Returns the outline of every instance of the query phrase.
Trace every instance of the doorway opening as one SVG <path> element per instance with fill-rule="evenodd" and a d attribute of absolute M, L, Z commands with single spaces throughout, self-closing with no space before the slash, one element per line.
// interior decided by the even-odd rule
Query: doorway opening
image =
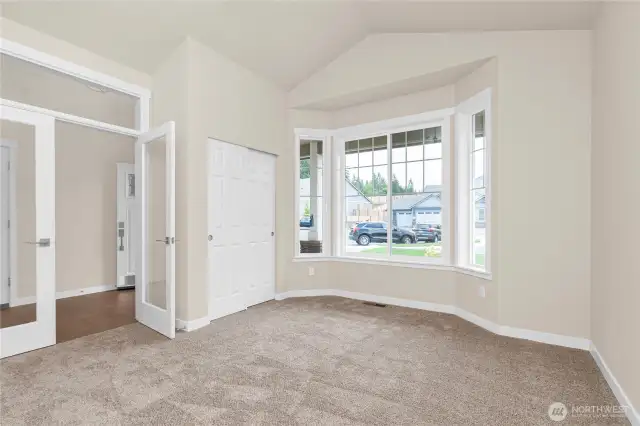
<path fill-rule="evenodd" d="M 137 321 L 171 338 L 175 335 L 174 137 L 175 129 L 172 122 L 148 132 L 149 92 L 2 39 L 0 58 L 3 67 L 0 124 L 0 204 L 0 358 L 130 324 Z M 127 165 L 123 181 L 121 165 Z M 120 203 L 120 191 L 124 194 L 124 204 Z M 59 72 L 67 66 L 69 73 Z"/>

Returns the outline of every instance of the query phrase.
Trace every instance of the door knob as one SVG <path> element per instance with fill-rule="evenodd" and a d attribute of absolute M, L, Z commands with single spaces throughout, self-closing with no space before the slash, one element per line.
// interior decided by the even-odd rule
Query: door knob
<path fill-rule="evenodd" d="M 208 236 L 208 241 L 212 241 L 213 239 L 213 237 L 210 233 Z"/>
<path fill-rule="evenodd" d="M 51 241 L 50 238 L 42 238 L 35 242 L 25 242 L 25 244 L 37 245 L 41 247 L 48 247 L 51 245 Z"/>
<path fill-rule="evenodd" d="M 170 242 L 169 237 L 165 237 L 165 238 L 160 240 L 156 240 L 156 242 L 161 242 L 167 244 L 165 245 L 169 245 Z"/>

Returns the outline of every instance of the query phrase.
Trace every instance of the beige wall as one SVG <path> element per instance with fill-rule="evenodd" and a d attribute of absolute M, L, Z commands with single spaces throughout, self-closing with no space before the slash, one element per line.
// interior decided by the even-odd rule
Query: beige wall
<path fill-rule="evenodd" d="M 454 295 L 462 307 L 504 325 L 577 337 L 589 337 L 590 236 L 585 232 L 590 222 L 590 155 L 591 33 L 587 31 L 541 31 L 537 32 L 500 32 L 444 35 L 414 34 L 375 35 L 369 37 L 289 93 L 289 105 L 294 107 L 348 96 L 349 91 L 364 92 L 402 80 L 414 78 L 482 59 L 495 58 L 456 84 L 454 89 L 455 103 L 463 100 L 488 85 L 494 86 L 494 140 L 492 238 L 493 281 L 489 282 L 466 276 L 452 277 Z M 427 95 L 433 100 L 414 103 L 413 95 L 332 112 L 332 122 L 339 126 L 394 117 L 428 110 L 446 100 L 445 89 Z M 378 285 L 369 286 L 369 293 L 400 297 L 396 284 L 406 274 L 415 274 L 404 268 L 391 267 L 387 273 L 376 274 Z M 419 300 L 436 301 L 439 293 L 428 286 L 421 288 Z M 309 288 L 302 274 L 296 283 L 287 284 L 288 289 Z M 332 287 L 346 288 L 353 285 L 337 275 Z M 541 241 L 539 231 L 546 227 L 554 230 L 547 241 Z M 487 296 L 483 299 L 478 296 L 478 285 L 486 285 Z M 429 278 L 433 271 L 421 271 L 426 281 L 434 281 Z M 300 127 L 312 127 L 304 123 L 295 123 Z"/>
<path fill-rule="evenodd" d="M 188 131 L 188 72 L 189 60 L 186 41 L 175 49 L 159 67 L 153 77 L 151 119 L 152 117 L 152 126 L 157 126 L 167 121 L 174 121 L 176 134 L 176 234 L 177 241 L 176 246 L 176 318 L 184 319 L 188 310 L 188 293 L 189 289 L 187 271 L 188 248 L 187 239 L 187 212 L 187 193 L 186 187 L 188 164 L 187 151 Z"/>
<path fill-rule="evenodd" d="M 0 36 L 4 38 L 27 46 L 37 50 L 91 69 L 120 79 L 126 82 L 144 87 L 151 87 L 152 80 L 150 76 L 100 56 L 90 51 L 32 29 L 5 18 L 0 17 Z"/>
<path fill-rule="evenodd" d="M 181 274 L 188 284 L 180 293 L 187 299 L 178 305 L 178 318 L 188 320 L 201 318 L 208 315 L 207 240 L 208 230 L 207 215 L 207 138 L 210 137 L 279 155 L 285 151 L 286 125 L 285 93 L 272 84 L 194 40 L 188 39 L 181 48 L 185 49 L 187 68 L 187 102 L 185 107 L 188 112 L 183 125 L 187 126 L 186 139 L 179 142 L 178 151 L 182 150 L 184 170 L 178 172 L 176 192 L 185 192 L 184 205 L 179 208 L 176 237 L 182 242 L 177 251 L 186 250 L 186 275 Z M 283 181 L 289 179 L 291 175 L 284 176 L 281 172 L 281 159 L 278 157 L 277 191 L 277 217 L 281 217 L 281 207 L 292 204 L 280 190 Z M 279 220 L 276 225 L 277 247 L 282 239 L 278 231 L 282 225 Z"/>
<path fill-rule="evenodd" d="M 640 310 L 637 305 L 640 300 L 640 273 L 636 266 L 640 228 L 638 217 L 638 185 L 640 181 L 638 123 L 640 103 L 640 4 L 605 4 L 601 10 L 594 35 L 593 135 L 592 178 L 592 216 L 591 233 L 593 240 L 592 264 L 591 336 L 594 344 L 636 409 L 640 409 Z"/>

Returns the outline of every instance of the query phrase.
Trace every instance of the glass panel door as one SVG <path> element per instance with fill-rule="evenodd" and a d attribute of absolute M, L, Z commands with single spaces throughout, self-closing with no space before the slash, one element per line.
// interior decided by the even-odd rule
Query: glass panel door
<path fill-rule="evenodd" d="M 0 174 L 0 197 L 2 204 L 0 211 L 0 256 L 2 260 L 0 270 L 2 293 L 2 309 L 0 313 L 0 358 L 6 357 L 55 344 L 56 340 L 55 293 L 55 195 L 54 118 L 6 106 L 0 106 L 0 159 L 2 170 Z"/>
<path fill-rule="evenodd" d="M 136 173 L 136 199 L 139 206 L 138 215 L 141 244 L 135 244 L 139 259 L 136 263 L 136 283 L 140 283 L 136 292 L 136 320 L 170 338 L 175 338 L 175 174 L 174 149 L 175 126 L 173 122 L 169 122 L 140 136 L 136 144 L 136 157 L 135 161 Z"/>

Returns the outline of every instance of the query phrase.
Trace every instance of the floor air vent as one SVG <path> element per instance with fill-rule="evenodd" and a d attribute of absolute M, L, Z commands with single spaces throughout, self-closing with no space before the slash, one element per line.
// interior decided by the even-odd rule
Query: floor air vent
<path fill-rule="evenodd" d="M 385 304 L 373 302 L 366 302 L 366 301 L 362 304 L 378 307 L 386 307 L 387 305 Z"/>

